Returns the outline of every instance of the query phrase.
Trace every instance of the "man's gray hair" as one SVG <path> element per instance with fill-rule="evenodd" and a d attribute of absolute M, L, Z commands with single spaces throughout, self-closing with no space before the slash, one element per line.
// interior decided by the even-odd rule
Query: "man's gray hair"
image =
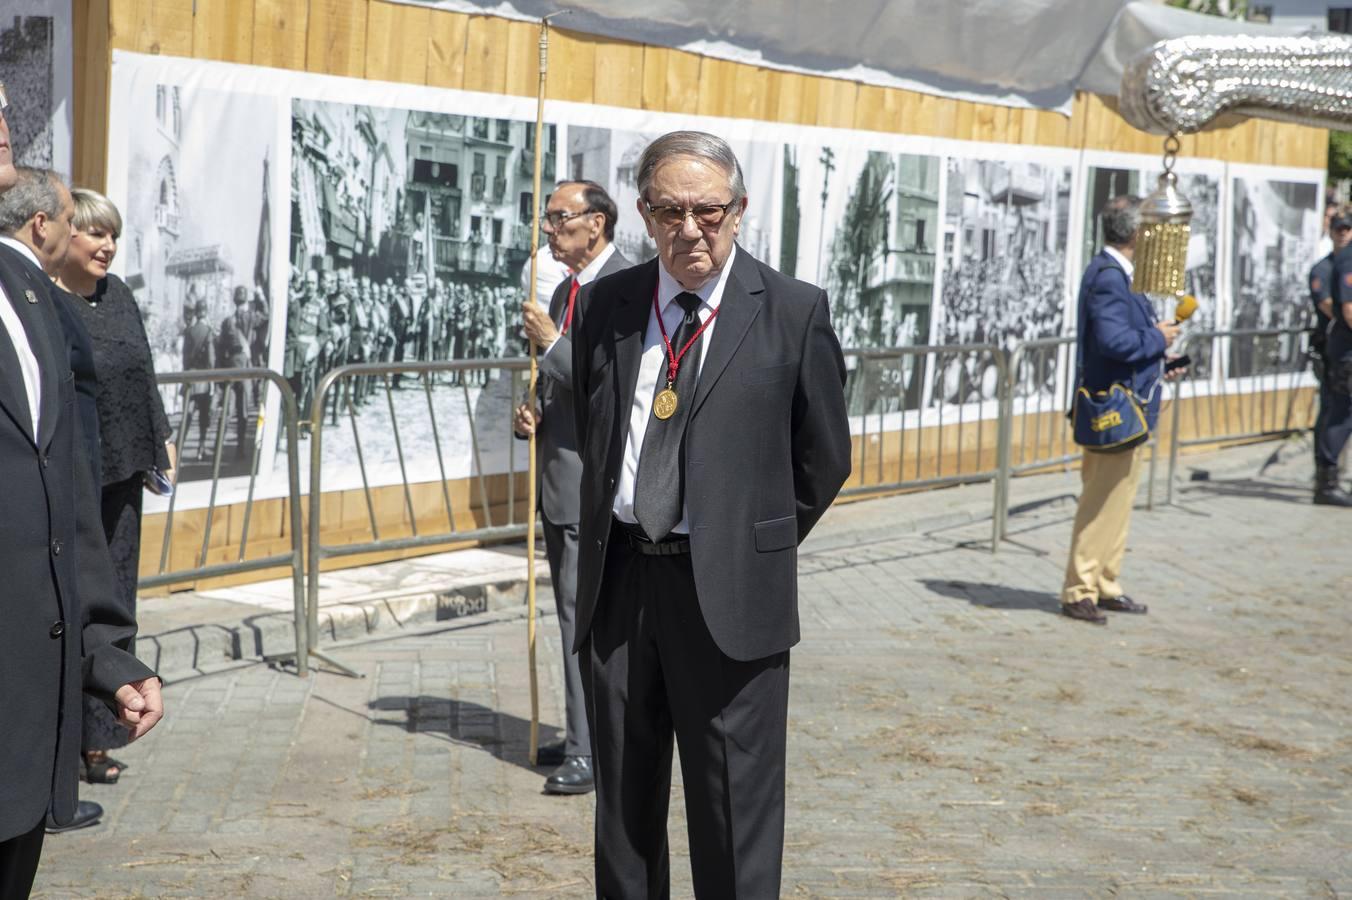
<path fill-rule="evenodd" d="M 1107 201 L 1099 215 L 1105 244 L 1116 247 L 1122 247 L 1132 244 L 1140 223 L 1140 210 L 1141 198 L 1134 195 L 1119 195 Z"/>
<path fill-rule="evenodd" d="M 727 174 L 733 202 L 746 196 L 746 191 L 741 167 L 728 143 L 715 135 L 696 131 L 676 131 L 661 136 L 648 145 L 641 156 L 637 173 L 637 186 L 640 197 L 648 203 L 647 190 L 660 163 L 675 157 L 690 157 L 712 163 Z"/>
<path fill-rule="evenodd" d="M 17 180 L 12 187 L 0 194 L 0 234 L 14 237 L 37 212 L 42 212 L 51 218 L 59 218 L 63 206 L 61 192 L 62 180 L 59 174 L 50 170 L 19 166 Z"/>

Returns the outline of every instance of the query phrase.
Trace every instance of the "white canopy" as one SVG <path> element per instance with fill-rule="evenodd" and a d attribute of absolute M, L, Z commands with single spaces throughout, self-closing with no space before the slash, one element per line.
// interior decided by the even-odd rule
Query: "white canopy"
<path fill-rule="evenodd" d="M 1116 96 L 1123 64 L 1158 40 L 1192 34 L 1293 33 L 1290 29 L 1234 21 L 1163 6 L 1156 0 L 807 0 L 567 0 L 566 5 L 547 0 L 399 0 L 410 4 L 530 20 L 566 7 L 570 12 L 551 21 L 558 27 L 755 64 L 1004 105 L 1068 111 L 1076 89 Z"/>

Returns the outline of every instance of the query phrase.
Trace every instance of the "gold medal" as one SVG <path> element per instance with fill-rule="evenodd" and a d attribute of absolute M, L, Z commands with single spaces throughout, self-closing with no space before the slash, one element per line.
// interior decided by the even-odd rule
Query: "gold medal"
<path fill-rule="evenodd" d="M 675 412 L 678 405 L 678 397 L 675 391 L 669 386 L 657 394 L 653 403 L 653 413 L 659 420 L 668 420 Z"/>

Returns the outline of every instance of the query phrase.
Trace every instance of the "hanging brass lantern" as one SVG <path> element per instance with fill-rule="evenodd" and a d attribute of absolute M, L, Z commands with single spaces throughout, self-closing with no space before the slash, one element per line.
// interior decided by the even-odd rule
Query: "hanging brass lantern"
<path fill-rule="evenodd" d="M 1180 143 L 1172 134 L 1165 142 L 1164 171 L 1159 178 L 1156 189 L 1143 200 L 1140 207 L 1140 229 L 1137 235 L 1134 258 L 1133 291 L 1179 299 L 1186 293 L 1185 275 L 1191 220 L 1193 213 L 1192 205 L 1178 189 L 1178 179 L 1172 168 Z"/>

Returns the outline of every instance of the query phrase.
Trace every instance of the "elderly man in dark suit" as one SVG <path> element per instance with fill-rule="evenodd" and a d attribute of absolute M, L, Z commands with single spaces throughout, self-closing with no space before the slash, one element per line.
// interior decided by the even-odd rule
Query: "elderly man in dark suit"
<path fill-rule="evenodd" d="M 136 627 L 110 587 L 116 583 L 105 544 L 90 467 L 77 456 L 84 453 L 67 353 L 56 310 L 52 283 L 31 259 L 9 246 L 0 246 L 0 473 L 6 515 L 0 517 L 0 569 L 6 581 L 0 592 L 0 680 L 5 727 L 0 733 L 0 898 L 25 898 L 29 893 L 40 855 L 47 815 L 59 825 L 71 822 L 76 813 L 82 690 L 109 702 L 135 739 L 153 727 L 163 712 L 158 679 L 126 650 Z M 0 84 L 0 192 L 17 180 L 4 113 L 7 98 Z"/>
<path fill-rule="evenodd" d="M 734 244 L 749 204 L 739 163 L 724 140 L 699 132 L 674 132 L 657 139 L 643 153 L 637 170 L 638 208 L 658 249 L 658 258 L 597 282 L 573 346 L 575 409 L 583 463 L 576 637 L 592 729 L 596 786 L 596 891 L 601 897 L 667 897 L 669 890 L 667 819 L 673 734 L 680 754 L 696 897 L 777 897 L 783 849 L 789 650 L 800 638 L 796 569 L 797 547 L 829 506 L 850 471 L 850 441 L 843 390 L 845 369 L 823 290 L 779 274 Z"/>
<path fill-rule="evenodd" d="M 1093 392 L 1106 391 L 1114 382 L 1128 386 L 1144 406 L 1149 429 L 1155 429 L 1160 403 L 1160 389 L 1166 352 L 1180 331 L 1177 322 L 1157 322 L 1152 304 L 1145 295 L 1131 291 L 1135 243 L 1139 224 L 1139 198 L 1123 195 L 1108 201 L 1100 215 L 1106 247 L 1090 261 L 1080 286 L 1077 354 L 1082 366 L 1081 384 Z M 1143 444 L 1120 451 L 1085 451 L 1082 462 L 1082 482 L 1061 598 L 1061 611 L 1071 618 L 1100 625 L 1107 621 L 1103 611 L 1133 614 L 1146 614 L 1147 606 L 1127 596 L 1119 581 L 1144 448 Z"/>
<path fill-rule="evenodd" d="M 560 183 L 549 200 L 541 221 L 553 258 L 574 272 L 555 287 L 547 314 L 532 298 L 524 304 L 523 315 L 526 336 L 541 348 L 540 411 L 523 403 L 517 410 L 516 433 L 525 437 L 537 426 L 542 518 L 564 654 L 566 730 L 563 744 L 540 747 L 537 763 L 558 766 L 545 782 L 545 792 L 563 794 L 589 793 L 594 787 L 591 746 L 578 656 L 574 651 L 580 479 L 582 466 L 577 452 L 572 374 L 572 336 L 582 324 L 592 284 L 599 278 L 628 268 L 630 263 L 613 245 L 617 206 L 601 186 L 586 180 Z"/>

